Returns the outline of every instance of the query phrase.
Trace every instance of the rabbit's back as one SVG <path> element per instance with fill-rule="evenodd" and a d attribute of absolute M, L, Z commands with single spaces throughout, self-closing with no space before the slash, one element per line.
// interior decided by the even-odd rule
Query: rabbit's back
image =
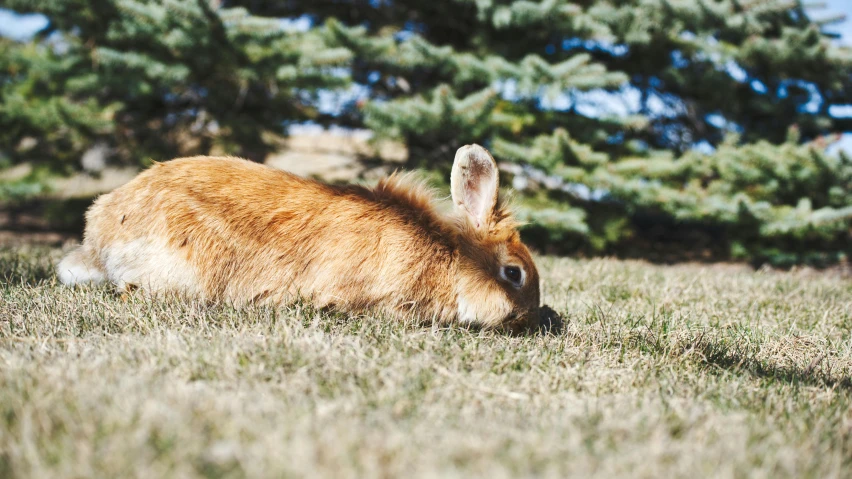
<path fill-rule="evenodd" d="M 456 151 L 450 176 L 452 211 L 438 213 L 432 193 L 410 175 L 391 175 L 373 187 L 328 185 L 240 159 L 207 157 L 186 158 L 155 165 L 121 188 L 98 199 L 88 211 L 83 244 L 66 255 L 56 267 L 60 281 L 67 285 L 108 281 L 125 290 L 137 287 L 150 292 L 173 292 L 236 303 L 255 302 L 287 303 L 296 299 L 348 312 L 384 312 L 390 317 L 467 324 L 519 332 L 539 324 L 539 276 L 531 254 L 521 240 L 517 222 L 499 196 L 499 170 L 495 159 L 480 145 L 464 145 Z"/>
<path fill-rule="evenodd" d="M 131 285 L 152 291 L 175 291 L 240 302 L 253 301 L 285 302 L 296 297 L 309 297 L 318 305 L 335 305 L 357 309 L 380 305 L 403 309 L 413 298 L 420 307 L 448 303 L 452 292 L 442 292 L 450 282 L 452 248 L 432 225 L 421 224 L 431 214 L 421 198 L 401 184 L 386 183 L 389 195 L 357 186 L 334 187 L 240 159 L 197 157 L 157 164 L 123 187 L 98 199 L 88 213 L 83 250 L 110 280 L 122 287 Z M 432 315 L 452 314 L 434 308 Z"/>

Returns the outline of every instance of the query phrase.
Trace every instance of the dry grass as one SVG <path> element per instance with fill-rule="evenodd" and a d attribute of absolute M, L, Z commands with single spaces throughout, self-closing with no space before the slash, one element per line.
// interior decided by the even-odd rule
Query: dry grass
<path fill-rule="evenodd" d="M 836 477 L 852 475 L 852 350 L 852 281 L 843 277 L 810 273 L 757 273 L 738 267 L 659 266 L 609 260 L 541 259 L 545 301 L 565 316 L 565 328 L 558 334 L 511 337 L 459 329 L 432 329 L 386 322 L 376 318 L 329 315 L 304 306 L 278 310 L 258 307 L 241 310 L 183 301 L 153 302 L 137 296 L 123 302 L 108 289 L 68 290 L 57 285 L 50 269 L 58 251 L 17 249 L 0 254 L 0 349 L 0 477 L 418 477 L 619 476 L 644 477 Z"/>

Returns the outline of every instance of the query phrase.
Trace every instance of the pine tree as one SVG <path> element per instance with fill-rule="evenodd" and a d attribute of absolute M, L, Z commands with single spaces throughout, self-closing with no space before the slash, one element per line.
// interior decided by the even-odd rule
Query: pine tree
<path fill-rule="evenodd" d="M 273 146 L 269 132 L 281 132 L 287 124 L 306 120 L 372 129 L 378 138 L 391 137 L 406 143 L 410 165 L 446 173 L 456 147 L 476 141 L 492 148 L 505 175 L 519 191 L 519 216 L 530 222 L 526 237 L 551 250 L 650 256 L 663 238 L 666 256 L 672 245 L 718 257 L 737 257 L 781 263 L 835 260 L 850 253 L 852 175 L 849 157 L 824 154 L 832 134 L 852 129 L 850 121 L 829 116 L 830 106 L 852 103 L 852 51 L 835 46 L 799 0 L 368 0 L 305 1 L 211 0 L 10 0 L 10 8 L 45 13 L 52 23 L 31 45 L 3 44 L 11 53 L 2 58 L 0 125 L 8 126 L 0 147 L 7 161 L 54 161 L 64 166 L 92 144 L 107 143 L 117 158 L 133 161 L 195 153 L 224 152 L 262 159 Z M 368 93 L 335 113 L 319 111 L 317 92 L 340 93 L 353 82 Z M 283 30 L 280 18 L 308 19 L 308 31 Z"/>
<path fill-rule="evenodd" d="M 37 43 L 18 45 L 8 40 L 0 40 L 0 141 L 0 168 L 27 161 L 35 167 L 30 175 L 12 182 L 0 182 L 0 200 L 37 194 L 43 192 L 44 178 L 51 173 L 66 171 L 69 165 L 78 164 L 81 152 L 90 146 L 93 137 L 108 136 L 115 132 L 112 118 L 114 107 L 102 104 L 94 98 L 74 98 L 66 94 L 69 83 L 73 82 L 73 76 L 68 74 L 69 66 L 74 64 L 74 59 L 64 58 L 49 45 Z"/>
<path fill-rule="evenodd" d="M 10 0 L 6 6 L 22 12 L 39 12 L 51 21 L 32 43 L 20 45 L 4 41 L 1 124 L 12 125 L 13 131 L 6 131 L 0 149 L 11 162 L 76 164 L 81 152 L 95 144 L 106 144 L 115 159 L 134 162 L 216 151 L 261 160 L 276 146 L 268 133 L 286 133 L 286 125 L 316 117 L 316 91 L 347 84 L 346 73 L 337 68 L 349 61 L 349 51 L 327 47 L 320 32 L 288 32 L 278 19 L 255 17 L 242 8 L 221 8 L 205 0 L 59 0 L 48 2 Z M 35 147 L 21 149 L 14 142 L 25 137 L 35 140 Z"/>
<path fill-rule="evenodd" d="M 830 105 L 851 103 L 849 71 L 852 66 L 852 53 L 834 46 L 809 17 L 802 2 L 787 0 L 588 0 L 578 1 L 448 0 L 433 2 L 418 0 L 351 0 L 331 2 L 231 0 L 227 3 L 248 5 L 256 14 L 282 16 L 307 15 L 318 25 L 334 18 L 336 35 L 355 55 L 352 71 L 354 81 L 370 86 L 371 98 L 382 101 L 415 96 L 428 96 L 442 83 L 452 86 L 458 99 L 484 87 L 502 87 L 503 96 L 540 121 L 526 121 L 523 136 L 552 132 L 555 126 L 565 126 L 579 141 L 621 154 L 623 143 L 607 141 L 624 126 L 594 120 L 577 113 L 583 106 L 582 90 L 619 87 L 639 95 L 635 113 L 647 121 L 631 121 L 625 138 L 642 140 L 652 147 L 684 152 L 702 140 L 718 146 L 732 129 L 742 130 L 742 140 L 783 142 L 789 126 L 797 125 L 805 141 L 852 126 L 827 115 Z M 562 67 L 563 83 L 554 81 L 553 71 L 536 77 L 536 70 Z M 569 101 L 555 109 L 547 95 L 565 94 Z M 559 115 L 546 115 L 557 108 Z M 520 77 L 531 81 L 516 83 Z M 665 116 L 656 112 L 665 107 Z"/>
<path fill-rule="evenodd" d="M 777 0 L 596 0 L 560 1 L 458 0 L 430 2 L 412 0 L 315 2 L 258 2 L 233 0 L 262 15 L 308 15 L 316 25 L 327 25 L 334 43 L 353 51 L 352 79 L 369 87 L 369 102 L 354 104 L 348 117 L 382 135 L 401 139 L 409 148 L 411 164 L 446 170 L 455 147 L 475 141 L 491 146 L 509 177 L 526 190 L 521 213 L 547 244 L 619 254 L 646 243 L 649 223 L 677 238 L 680 230 L 697 230 L 717 256 L 731 255 L 784 262 L 814 259 L 790 254 L 808 248 L 822 253 L 813 256 L 828 260 L 849 252 L 845 241 L 850 228 L 848 159 L 825 156 L 822 137 L 850 126 L 828 114 L 830 105 L 852 102 L 852 53 L 833 46 L 799 1 Z M 634 100 L 620 115 L 608 115 L 606 104 L 590 104 L 605 91 L 616 91 Z M 716 151 L 711 156 L 693 150 L 697 144 Z"/>
<path fill-rule="evenodd" d="M 510 161 L 523 162 L 551 172 L 546 190 L 562 192 L 584 207 L 583 213 L 599 224 L 597 235 L 585 232 L 593 246 L 604 251 L 608 242 L 616 243 L 637 235 L 626 218 L 650 214 L 663 222 L 674 221 L 673 228 L 703 227 L 716 230 L 716 240 L 723 242 L 722 254 L 760 262 L 767 261 L 782 264 L 804 262 L 829 263 L 848 253 L 848 237 L 852 220 L 852 158 L 842 152 L 837 156 L 827 155 L 822 147 L 812 144 L 799 144 L 798 130 L 792 128 L 785 143 L 777 146 L 765 141 L 741 146 L 737 135 L 730 135 L 712 156 L 695 150 L 678 157 L 668 152 L 613 161 L 573 141 L 565 130 L 557 130 L 551 137 L 540 137 L 528 148 L 498 140 L 494 146 L 495 154 Z M 559 239 L 559 232 L 577 232 L 576 211 L 561 211 L 538 204 L 528 215 L 535 221 L 540 215 L 554 224 L 549 228 L 550 240 Z"/>

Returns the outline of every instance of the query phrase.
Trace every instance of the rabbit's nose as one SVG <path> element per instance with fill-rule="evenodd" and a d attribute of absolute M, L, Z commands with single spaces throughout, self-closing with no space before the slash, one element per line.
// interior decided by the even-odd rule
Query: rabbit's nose
<path fill-rule="evenodd" d="M 527 311 L 521 312 L 515 311 L 503 320 L 504 329 L 512 334 L 523 334 L 538 329 L 540 324 L 538 311 L 533 312 Z"/>

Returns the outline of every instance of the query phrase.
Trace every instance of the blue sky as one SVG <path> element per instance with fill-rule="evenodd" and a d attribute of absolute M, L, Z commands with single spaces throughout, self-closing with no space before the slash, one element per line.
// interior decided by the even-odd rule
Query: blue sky
<path fill-rule="evenodd" d="M 852 46 L 852 0 L 828 0 L 825 2 L 827 8 L 819 10 L 814 10 L 811 15 L 815 19 L 824 18 L 839 13 L 847 14 L 847 20 L 841 24 L 831 26 L 827 30 L 843 34 L 842 43 Z"/>
<path fill-rule="evenodd" d="M 47 21 L 43 16 L 34 14 L 28 15 L 17 15 L 9 10 L 5 9 L 0 9 L 0 36 L 2 36 L 18 40 L 24 40 L 28 38 L 37 31 L 46 26 Z"/>
<path fill-rule="evenodd" d="M 812 17 L 816 19 L 825 18 L 837 13 L 843 13 L 847 15 L 847 19 L 843 23 L 829 26 L 826 30 L 842 34 L 843 36 L 840 40 L 843 44 L 852 46 L 852 0 L 827 0 L 826 3 L 827 8 L 812 12 Z M 831 146 L 829 151 L 836 151 L 841 149 L 852 154 L 852 133 L 845 133 L 838 142 Z"/>

